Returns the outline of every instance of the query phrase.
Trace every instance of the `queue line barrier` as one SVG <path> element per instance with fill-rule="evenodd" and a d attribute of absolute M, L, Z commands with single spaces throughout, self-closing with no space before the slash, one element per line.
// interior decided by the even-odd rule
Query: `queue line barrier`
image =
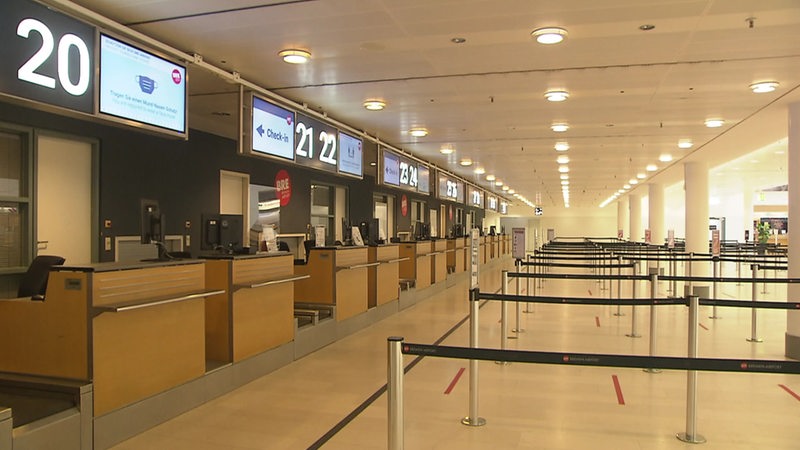
<path fill-rule="evenodd" d="M 800 362 L 779 360 L 698 358 L 698 309 L 701 302 L 697 296 L 690 296 L 685 299 L 650 299 L 652 305 L 681 303 L 689 306 L 687 358 L 680 357 L 574 353 L 560 352 L 544 352 L 483 348 L 479 347 L 478 336 L 478 313 L 480 300 L 496 300 L 496 294 L 481 293 L 477 288 L 470 290 L 470 347 L 458 347 L 405 343 L 402 337 L 388 337 L 387 389 L 388 403 L 388 450 L 402 450 L 404 445 L 403 354 L 411 355 L 465 359 L 470 360 L 469 381 L 469 415 L 461 419 L 462 424 L 477 427 L 486 425 L 486 419 L 480 417 L 478 404 L 479 390 L 478 361 L 493 361 L 507 364 L 512 362 L 527 363 L 634 368 L 642 368 L 651 373 L 656 373 L 662 370 L 687 370 L 686 407 L 686 431 L 675 434 L 677 438 L 687 443 L 703 443 L 707 440 L 697 432 L 697 371 L 715 371 L 749 373 L 800 374 Z M 751 305 L 742 305 L 735 301 L 726 300 L 721 302 L 734 304 L 725 306 L 756 307 Z M 800 304 L 782 304 L 786 307 L 800 308 Z M 507 278 L 504 277 L 503 291 L 507 289 Z M 510 298 L 521 297 L 502 295 Z"/>

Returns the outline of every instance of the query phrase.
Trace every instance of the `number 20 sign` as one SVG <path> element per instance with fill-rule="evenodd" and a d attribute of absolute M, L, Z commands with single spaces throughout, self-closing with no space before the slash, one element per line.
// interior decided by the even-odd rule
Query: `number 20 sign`
<path fill-rule="evenodd" d="M 0 92 L 10 95 L 87 113 L 94 114 L 95 28 L 90 25 L 29 0 L 3 0 L 0 5 Z"/>

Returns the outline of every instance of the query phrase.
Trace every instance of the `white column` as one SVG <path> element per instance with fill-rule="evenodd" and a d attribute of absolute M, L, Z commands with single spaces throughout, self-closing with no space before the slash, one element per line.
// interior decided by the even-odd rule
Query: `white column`
<path fill-rule="evenodd" d="M 641 195 L 632 193 L 628 195 L 629 199 L 629 210 L 630 232 L 630 240 L 634 242 L 640 242 L 643 238 L 643 233 L 641 215 Z"/>
<path fill-rule="evenodd" d="M 789 107 L 788 136 L 788 192 L 789 224 L 795 223 L 795 227 L 790 226 L 788 232 L 788 278 L 800 278 L 800 226 L 800 201 L 795 200 L 800 193 L 800 146 L 800 103 L 791 103 Z M 796 359 L 800 359 L 800 311 L 788 311 L 787 316 L 786 344 L 785 351 L 786 356 Z M 789 284 L 787 290 L 787 299 L 792 302 L 800 301 L 800 285 L 794 284 Z"/>
<path fill-rule="evenodd" d="M 709 205 L 708 168 L 706 163 L 696 162 L 684 163 L 685 201 L 686 208 L 685 216 L 686 251 L 705 254 L 709 253 Z M 692 265 L 692 276 L 709 276 L 710 272 L 709 262 L 699 262 Z M 706 285 L 709 283 L 694 283 L 694 285 Z"/>
<path fill-rule="evenodd" d="M 629 203 L 627 196 L 618 199 L 617 202 L 618 207 L 617 216 L 617 230 L 623 230 L 623 238 L 629 235 L 624 231 L 628 229 L 629 223 L 629 217 L 628 213 Z"/>
<path fill-rule="evenodd" d="M 651 243 L 655 245 L 664 245 L 666 236 L 665 225 L 664 187 L 660 184 L 652 183 L 648 185 L 649 208 L 648 221 L 648 227 L 651 232 Z"/>

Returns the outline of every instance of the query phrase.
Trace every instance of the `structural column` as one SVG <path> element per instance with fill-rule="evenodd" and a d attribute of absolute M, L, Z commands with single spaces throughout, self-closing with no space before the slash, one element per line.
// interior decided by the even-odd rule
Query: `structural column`
<path fill-rule="evenodd" d="M 696 162 L 689 162 L 684 164 L 685 200 L 685 226 L 686 252 L 709 254 L 709 205 L 708 168 L 706 163 Z M 697 262 L 692 264 L 692 276 L 710 276 L 709 262 Z M 708 283 L 694 283 L 694 285 L 708 285 Z"/>
<path fill-rule="evenodd" d="M 789 105 L 788 135 L 788 192 L 789 224 L 796 224 L 788 228 L 788 278 L 800 278 L 800 226 L 800 201 L 797 196 L 800 195 L 800 152 L 800 103 L 793 103 Z M 787 314 L 787 324 L 785 354 L 789 358 L 800 359 L 800 311 L 790 310 Z M 800 285 L 794 284 L 788 284 L 787 300 L 791 302 L 800 302 Z"/>
<path fill-rule="evenodd" d="M 628 204 L 628 197 L 622 197 L 617 200 L 617 230 L 623 230 L 623 234 L 622 238 L 624 238 L 626 234 L 625 231 L 629 225 Z"/>
<path fill-rule="evenodd" d="M 664 211 L 665 211 L 664 200 L 664 189 L 662 184 L 651 183 L 648 186 L 649 207 L 648 224 L 651 234 L 651 243 L 655 245 L 664 245 L 666 237 Z"/>
<path fill-rule="evenodd" d="M 634 242 L 640 242 L 643 238 L 643 233 L 641 215 L 641 199 L 640 195 L 632 193 L 628 195 L 630 206 L 629 204 L 630 240 Z"/>

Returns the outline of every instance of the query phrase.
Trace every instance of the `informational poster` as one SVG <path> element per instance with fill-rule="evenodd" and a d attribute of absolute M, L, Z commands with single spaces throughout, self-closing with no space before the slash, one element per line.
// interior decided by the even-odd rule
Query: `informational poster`
<path fill-rule="evenodd" d="M 647 244 L 651 244 L 651 230 L 649 229 L 645 229 L 644 235 L 645 237 L 645 243 Z"/>
<path fill-rule="evenodd" d="M 479 284 L 479 245 L 480 234 L 478 228 L 473 228 L 470 232 L 470 253 L 471 257 L 470 272 L 470 286 L 472 290 L 478 288 Z"/>
<path fill-rule="evenodd" d="M 324 247 L 326 244 L 326 228 L 323 226 L 315 226 L 315 247 Z"/>
<path fill-rule="evenodd" d="M 668 230 L 668 248 L 672 250 L 675 246 L 675 234 L 674 230 Z"/>
<path fill-rule="evenodd" d="M 339 172 L 358 177 L 362 177 L 363 173 L 363 145 L 362 140 L 349 135 L 345 133 L 339 132 Z"/>
<path fill-rule="evenodd" d="M 712 239 L 712 256 L 720 256 L 720 230 L 713 230 L 711 231 Z"/>
<path fill-rule="evenodd" d="M 351 228 L 351 234 L 354 246 L 364 246 L 364 242 L 359 228 L 360 227 L 354 226 L 352 227 Z"/>
<path fill-rule="evenodd" d="M 295 150 L 294 145 L 295 129 L 294 125 L 295 117 L 293 112 L 253 96 L 252 109 L 252 151 L 294 161 Z"/>
<path fill-rule="evenodd" d="M 551 228 L 547 229 L 547 241 L 550 242 L 554 241 L 555 239 L 555 230 Z"/>
<path fill-rule="evenodd" d="M 521 260 L 525 259 L 526 249 L 526 228 L 512 228 L 512 256 L 517 260 Z"/>
<path fill-rule="evenodd" d="M 617 232 L 617 238 L 619 239 L 623 239 L 624 237 L 624 230 L 622 229 L 618 229 Z"/>

